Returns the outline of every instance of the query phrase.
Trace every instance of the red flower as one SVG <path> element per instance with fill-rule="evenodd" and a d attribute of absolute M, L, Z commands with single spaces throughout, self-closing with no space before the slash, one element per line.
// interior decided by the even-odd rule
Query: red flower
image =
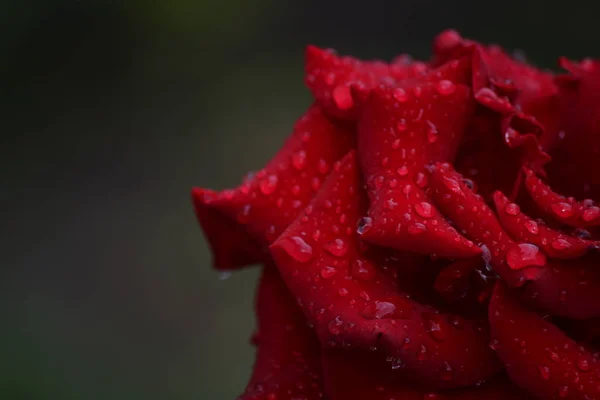
<path fill-rule="evenodd" d="M 257 263 L 265 264 L 258 294 L 258 355 L 251 381 L 241 400 L 323 399 L 600 399 L 600 257 L 598 253 L 600 207 L 594 202 L 600 195 L 600 61 L 560 62 L 568 72 L 557 76 L 513 59 L 498 47 L 480 45 L 450 30 L 437 36 L 431 61 L 418 63 L 403 55 L 389 63 L 359 60 L 308 46 L 305 80 L 315 99 L 276 158 L 236 188 L 217 193 L 207 189 L 194 189 L 193 198 L 198 218 L 213 251 L 215 267 L 229 270 Z"/>

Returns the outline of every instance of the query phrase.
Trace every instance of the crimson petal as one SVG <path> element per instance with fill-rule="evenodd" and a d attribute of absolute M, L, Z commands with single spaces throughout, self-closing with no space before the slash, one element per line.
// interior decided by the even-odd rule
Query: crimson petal
<path fill-rule="evenodd" d="M 526 170 L 525 186 L 530 196 L 540 210 L 555 219 L 567 225 L 578 228 L 596 226 L 600 225 L 600 207 L 596 206 L 594 202 L 589 200 L 578 201 L 571 197 L 565 197 L 555 192 L 546 184 L 531 170 Z"/>
<path fill-rule="evenodd" d="M 489 306 L 489 317 L 496 350 L 503 362 L 512 381 L 537 397 L 547 399 L 567 398 L 584 400 L 597 398 L 600 373 L 596 358 L 567 336 L 555 326 L 541 317 L 518 304 L 503 283 L 499 282 L 496 287 Z"/>
<path fill-rule="evenodd" d="M 580 198 L 587 197 L 596 199 L 600 198 L 600 177 L 598 173 L 600 169 L 600 97 L 598 93 L 600 89 L 600 61 L 587 60 L 577 64 L 562 58 L 561 64 L 564 68 L 570 71 L 572 75 L 561 76 L 556 78 L 559 85 L 561 104 L 560 115 L 560 136 L 557 144 L 551 154 L 553 158 L 552 162 L 547 166 L 551 183 L 559 192 Z"/>
<path fill-rule="evenodd" d="M 600 303 L 597 298 L 600 291 L 600 268 L 598 268 L 600 257 L 597 253 L 590 253 L 577 259 L 569 260 L 550 260 L 536 281 L 530 282 L 524 289 L 523 300 L 528 302 L 532 306 L 556 316 L 562 316 L 577 319 L 600 317 Z"/>
<path fill-rule="evenodd" d="M 271 247 L 271 253 L 285 281 L 312 323 L 324 346 L 351 349 L 371 350 L 375 348 L 386 356 L 400 358 L 404 364 L 403 375 L 423 382 L 434 388 L 468 386 L 488 377 L 497 369 L 493 354 L 489 349 L 486 329 L 475 321 L 463 320 L 454 325 L 452 315 L 445 315 L 432 308 L 416 303 L 398 289 L 394 280 L 370 261 L 362 256 L 359 250 L 359 239 L 355 232 L 357 221 L 365 211 L 366 200 L 363 196 L 354 153 L 350 153 L 334 170 L 303 216 L 299 217 L 277 240 Z"/>
<path fill-rule="evenodd" d="M 449 161 L 453 158 L 474 106 L 468 87 L 448 82 L 452 90 L 440 86 L 441 81 L 436 83 L 429 82 L 408 88 L 384 89 L 378 88 L 373 91 L 358 125 L 359 155 L 363 173 L 366 179 L 370 202 L 368 217 L 372 219 L 372 226 L 362 234 L 364 239 L 375 244 L 403 250 L 448 257 L 466 257 L 479 254 L 479 249 L 456 232 L 432 205 L 424 190 L 427 185 L 426 165 L 436 161 Z"/>
<path fill-rule="evenodd" d="M 386 364 L 377 354 L 370 354 L 366 352 L 330 350 L 323 352 L 323 365 L 325 380 L 325 390 L 330 400 L 350 400 L 354 399 L 385 400 L 395 399 L 400 400 L 463 400 L 488 399 L 492 400 L 521 399 L 531 398 L 509 381 L 505 376 L 495 377 L 490 382 L 471 388 L 435 392 L 430 389 L 413 384 L 399 377 L 396 370 L 400 368 L 400 360 L 392 360 Z"/>
<path fill-rule="evenodd" d="M 293 132 L 277 155 L 261 171 L 250 177 L 238 188 L 217 193 L 197 189 L 193 192 L 197 213 L 202 227 L 214 251 L 215 263 L 222 268 L 231 268 L 250 264 L 257 261 L 257 254 L 271 243 L 296 217 L 312 198 L 329 172 L 332 164 L 354 147 L 354 133 L 351 127 L 331 121 L 325 117 L 319 107 L 313 105 L 296 124 Z M 246 231 L 247 239 L 243 237 L 241 230 Z M 251 249 L 240 254 L 246 247 Z"/>
<path fill-rule="evenodd" d="M 394 85 L 398 81 L 422 75 L 427 71 L 428 67 L 424 63 L 408 61 L 406 57 L 401 57 L 391 64 L 380 61 L 363 61 L 347 56 L 343 57 L 336 55 L 332 50 L 326 50 L 313 46 L 308 46 L 306 50 L 306 76 L 305 81 L 316 100 L 331 116 L 346 120 L 356 120 L 360 114 L 361 106 L 368 96 L 370 90 L 381 84 Z"/>
<path fill-rule="evenodd" d="M 520 241 L 532 243 L 538 246 L 550 257 L 563 259 L 580 257 L 595 246 L 592 241 L 568 235 L 548 227 L 544 223 L 539 223 L 521 212 L 520 208 L 517 204 L 513 203 L 501 192 L 494 192 L 494 200 L 497 213 L 503 226 L 513 238 Z"/>
<path fill-rule="evenodd" d="M 530 280 L 535 280 L 540 274 L 545 261 L 542 253 L 533 254 L 534 247 L 528 253 L 526 258 L 514 252 L 523 246 L 514 242 L 502 228 L 496 217 L 480 196 L 474 193 L 465 182 L 462 176 L 452 169 L 449 164 L 436 164 L 431 174 L 432 195 L 440 209 L 459 227 L 472 239 L 485 245 L 484 259 L 491 264 L 495 272 L 501 276 L 510 286 L 519 286 Z M 512 262 L 512 253 L 516 256 Z"/>
<path fill-rule="evenodd" d="M 263 270 L 258 290 L 256 305 L 258 324 L 258 350 L 251 379 L 244 393 L 238 400 L 306 399 L 311 400 L 322 399 L 322 375 L 320 359 L 320 348 L 317 338 L 308 326 L 305 317 L 298 308 L 274 266 L 266 265 Z"/>

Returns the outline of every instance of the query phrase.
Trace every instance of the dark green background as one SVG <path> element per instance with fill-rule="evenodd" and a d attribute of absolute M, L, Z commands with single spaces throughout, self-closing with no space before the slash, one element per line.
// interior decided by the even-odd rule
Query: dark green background
<path fill-rule="evenodd" d="M 598 2 L 506 1 L 497 2 L 413 0 L 326 1 L 256 0 L 20 1 L 2 0 L 0 11 L 0 91 L 2 236 L 2 267 L 0 351 L 0 399 L 128 399 L 232 399 L 243 390 L 254 357 L 248 339 L 253 328 L 252 300 L 257 270 L 252 268 L 223 280 L 209 267 L 210 257 L 190 207 L 189 190 L 194 185 L 222 188 L 235 185 L 246 171 L 259 168 L 276 150 L 311 100 L 303 84 L 303 45 L 311 43 L 363 56 L 388 58 L 403 51 L 426 58 L 433 35 L 451 26 L 468 36 L 522 50 L 539 65 L 551 67 L 559 54 L 575 57 L 600 54 L 600 38 L 597 31 Z"/>

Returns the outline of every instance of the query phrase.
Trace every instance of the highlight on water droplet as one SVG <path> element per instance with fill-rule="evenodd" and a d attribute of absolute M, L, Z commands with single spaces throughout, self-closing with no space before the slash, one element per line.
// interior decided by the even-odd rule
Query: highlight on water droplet
<path fill-rule="evenodd" d="M 430 203 L 426 202 L 422 202 L 415 204 L 413 207 L 416 213 L 420 216 L 424 218 L 429 218 L 433 217 L 434 214 L 433 207 Z"/>
<path fill-rule="evenodd" d="M 549 380 L 550 376 L 550 368 L 546 366 L 542 365 L 539 365 L 538 367 L 538 371 L 543 380 Z"/>
<path fill-rule="evenodd" d="M 305 151 L 302 150 L 297 152 L 292 155 L 292 163 L 293 167 L 297 170 L 302 170 L 305 168 L 306 164 L 306 160 L 307 156 Z"/>
<path fill-rule="evenodd" d="M 395 311 L 396 307 L 393 303 L 382 301 L 368 304 L 362 311 L 361 314 L 364 318 L 369 319 L 376 319 L 391 318 Z"/>
<path fill-rule="evenodd" d="M 324 248 L 327 252 L 336 257 L 342 257 L 347 253 L 348 249 L 348 244 L 342 239 L 338 238 L 326 244 L 325 244 Z"/>
<path fill-rule="evenodd" d="M 337 270 L 334 267 L 330 266 L 326 266 L 321 269 L 320 274 L 323 279 L 329 279 L 336 275 L 337 274 Z"/>
<path fill-rule="evenodd" d="M 313 255 L 313 249 L 304 239 L 299 236 L 293 236 L 291 237 L 282 239 L 278 244 L 284 251 L 298 262 L 305 263 L 311 260 Z"/>
<path fill-rule="evenodd" d="M 456 85 L 452 82 L 448 80 L 440 80 L 436 85 L 436 89 L 440 95 L 446 96 L 452 94 L 456 89 Z"/>
<path fill-rule="evenodd" d="M 362 235 L 370 230 L 372 226 L 372 218 L 368 217 L 363 217 L 358 220 L 356 232 L 360 235 Z"/>
<path fill-rule="evenodd" d="M 375 268 L 369 261 L 358 259 L 353 262 L 351 269 L 351 276 L 356 279 L 364 281 L 369 281 L 374 278 L 376 272 Z"/>
<path fill-rule="evenodd" d="M 560 202 L 556 203 L 553 203 L 551 206 L 552 211 L 559 217 L 563 218 L 567 218 L 572 216 L 574 213 L 573 207 L 568 203 L 564 202 Z"/>
<path fill-rule="evenodd" d="M 515 216 L 519 214 L 520 212 L 520 208 L 517 204 L 513 203 L 507 203 L 505 207 L 505 212 L 510 215 Z"/>
<path fill-rule="evenodd" d="M 524 224 L 525 228 L 532 234 L 534 235 L 538 235 L 539 233 L 539 227 L 537 222 L 533 220 L 527 220 Z"/>
<path fill-rule="evenodd" d="M 537 266 L 544 266 L 546 263 L 546 257 L 544 253 L 540 251 L 537 246 L 529 243 L 521 243 L 511 247 L 506 254 L 506 259 L 507 263 L 511 269 L 516 270 L 528 267 Z"/>
<path fill-rule="evenodd" d="M 262 180 L 259 185 L 260 190 L 264 195 L 268 195 L 273 193 L 276 189 L 278 181 L 278 179 L 276 175 L 269 175 L 266 179 Z"/>

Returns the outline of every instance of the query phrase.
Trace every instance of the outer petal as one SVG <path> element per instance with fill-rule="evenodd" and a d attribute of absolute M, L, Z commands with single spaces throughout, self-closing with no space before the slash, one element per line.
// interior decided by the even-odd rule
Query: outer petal
<path fill-rule="evenodd" d="M 246 265 L 257 261 L 257 255 L 273 241 L 296 217 L 312 198 L 329 172 L 332 164 L 354 147 L 354 133 L 352 127 L 336 123 L 327 119 L 318 107 L 314 106 L 295 124 L 294 131 L 278 154 L 259 172 L 251 176 L 238 188 L 217 193 L 196 189 L 193 193 L 197 212 L 202 226 L 215 254 L 215 264 L 223 269 Z M 245 239 L 242 230 L 247 235 Z"/>
<path fill-rule="evenodd" d="M 306 50 L 306 82 L 317 102 L 332 116 L 347 120 L 356 120 L 359 116 L 361 107 L 368 96 L 370 90 L 382 84 L 395 86 L 398 81 L 422 75 L 428 70 L 426 64 L 419 62 L 412 62 L 406 57 L 400 57 L 390 64 L 380 61 L 363 61 L 350 57 L 337 56 L 333 51 L 320 49 L 314 46 L 308 46 Z"/>
<path fill-rule="evenodd" d="M 581 256 L 591 249 L 595 247 L 594 242 L 581 238 L 568 235 L 548 227 L 544 223 L 539 223 L 521 212 L 519 206 L 511 201 L 500 192 L 494 192 L 494 200 L 498 216 L 503 226 L 513 238 L 520 241 L 532 243 L 539 247 L 549 256 L 555 258 L 576 258 Z"/>
<path fill-rule="evenodd" d="M 455 172 L 449 164 L 436 164 L 431 174 L 432 195 L 440 209 L 454 221 L 469 237 L 485 246 L 484 259 L 490 263 L 496 273 L 512 286 L 519 286 L 530 280 L 535 280 L 541 274 L 541 268 L 545 263 L 545 256 L 536 250 L 536 246 L 530 245 L 523 249 L 522 245 L 513 241 L 503 229 L 493 213 L 480 196 L 475 194 L 467 185 L 461 175 Z M 530 250 L 525 253 L 519 249 Z"/>
<path fill-rule="evenodd" d="M 600 317 L 600 267 L 600 256 L 596 253 L 591 253 L 583 257 L 571 260 L 550 260 L 536 281 L 530 282 L 525 288 L 523 299 L 532 306 L 555 316 L 562 316 L 577 319 Z"/>
<path fill-rule="evenodd" d="M 441 87 L 438 83 L 420 84 L 409 89 L 377 89 L 373 91 L 358 125 L 359 157 L 369 192 L 370 204 L 368 215 L 373 225 L 362 233 L 364 239 L 375 244 L 403 250 L 450 257 L 464 257 L 479 254 L 479 249 L 456 232 L 431 204 L 424 190 L 427 185 L 426 165 L 436 161 L 452 161 L 459 142 L 472 114 L 474 104 L 468 87 L 445 81 Z"/>
<path fill-rule="evenodd" d="M 504 376 L 495 378 L 490 382 L 475 387 L 448 391 L 433 391 L 429 388 L 416 385 L 398 377 L 394 369 L 396 364 L 385 363 L 379 355 L 356 351 L 327 350 L 323 355 L 323 363 L 326 392 L 330 400 L 351 400 L 355 399 L 384 400 L 448 400 L 452 399 L 461 400 L 474 399 L 508 400 L 529 399 L 530 397 L 519 389 Z"/>
<path fill-rule="evenodd" d="M 206 205 L 219 196 L 217 193 L 211 190 L 198 188 L 192 190 L 192 199 L 195 209 L 197 218 L 207 239 L 212 251 L 213 257 L 213 265 L 218 269 L 230 269 L 258 263 L 264 261 L 265 255 L 260 245 L 251 239 L 241 225 L 222 214 L 217 210 L 212 209 Z"/>
<path fill-rule="evenodd" d="M 587 227 L 600 225 L 600 208 L 591 200 L 578 201 L 571 197 L 565 197 L 555 192 L 537 177 L 534 172 L 530 170 L 526 170 L 525 186 L 530 196 L 541 211 L 555 219 L 567 225 L 574 227 Z"/>
<path fill-rule="evenodd" d="M 256 305 L 258 321 L 258 349 L 252 377 L 245 392 L 238 400 L 285 400 L 298 399 L 315 400 L 323 398 L 319 343 L 314 334 L 307 325 L 305 318 L 289 294 L 275 267 L 266 265 L 261 278 Z"/>
<path fill-rule="evenodd" d="M 559 78 L 561 109 L 560 116 L 561 122 L 559 142 L 552 153 L 553 160 L 548 167 L 549 176 L 552 184 L 558 191 L 567 195 L 581 198 L 588 197 L 596 199 L 600 198 L 600 156 L 600 98 L 598 94 L 600 90 L 600 63 L 589 60 L 576 64 L 563 59 L 561 65 L 570 71 L 573 75 Z"/>
<path fill-rule="evenodd" d="M 287 229 L 271 247 L 271 252 L 284 279 L 308 316 L 324 346 L 368 350 L 377 349 L 384 356 L 400 360 L 402 375 L 425 382 L 433 388 L 467 386 L 489 377 L 496 369 L 495 361 L 489 348 L 486 328 L 473 321 L 457 321 L 450 315 L 444 315 L 434 309 L 415 302 L 398 289 L 394 280 L 361 254 L 359 241 L 355 232 L 356 222 L 364 212 L 366 200 L 362 191 L 354 153 L 350 153 L 334 170 L 306 213 Z"/>
<path fill-rule="evenodd" d="M 517 384 L 541 399 L 596 399 L 599 395 L 600 375 L 597 360 L 594 356 L 568 337 L 556 327 L 536 314 L 527 310 L 518 304 L 502 283 L 498 283 L 490 304 L 489 315 L 496 351 L 503 361 L 510 378 Z"/>

